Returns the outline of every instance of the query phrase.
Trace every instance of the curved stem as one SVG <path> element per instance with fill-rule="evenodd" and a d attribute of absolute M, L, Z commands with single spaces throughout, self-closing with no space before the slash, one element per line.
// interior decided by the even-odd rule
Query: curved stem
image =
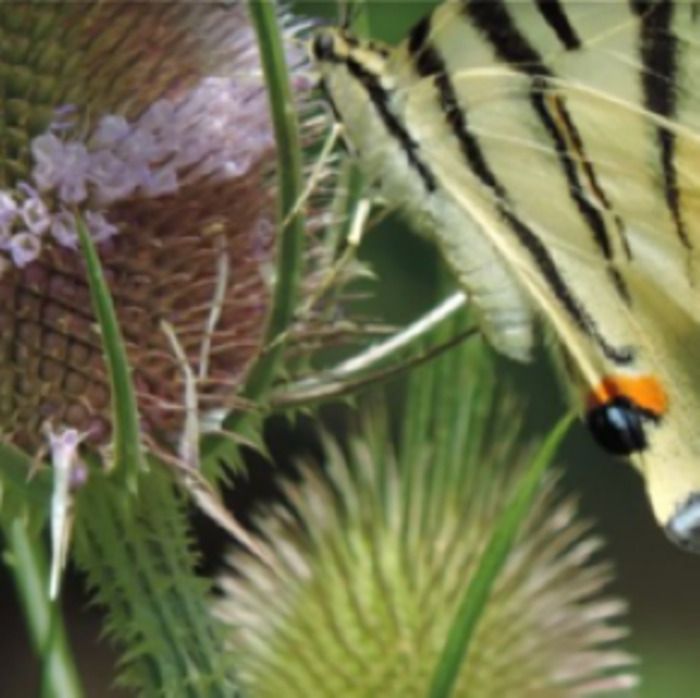
<path fill-rule="evenodd" d="M 422 349 L 408 360 L 374 373 L 367 373 L 372 369 L 382 365 L 386 359 L 411 347 L 417 347 L 432 330 L 466 306 L 467 299 L 463 292 L 457 291 L 449 296 L 425 314 L 400 331 L 339 364 L 333 368 L 306 379 L 289 384 L 270 394 L 269 404 L 280 407 L 333 397 L 347 392 L 383 376 L 388 377 L 414 363 L 420 363 L 428 357 L 443 350 L 450 342 L 445 345 L 426 352 Z M 454 341 L 461 341 L 462 337 L 456 337 Z M 469 334 L 473 334 L 474 330 L 469 330 Z"/>
<path fill-rule="evenodd" d="M 275 284 L 272 306 L 264 341 L 269 348 L 260 358 L 249 374 L 242 395 L 254 400 L 268 387 L 274 375 L 275 368 L 283 347 L 283 342 L 278 340 L 293 319 L 302 265 L 304 218 L 297 204 L 303 192 L 302 157 L 298 121 L 286 64 L 283 42 L 277 19 L 275 3 L 270 0 L 251 0 L 248 4 L 250 17 L 257 35 L 260 57 L 267 84 L 270 109 L 276 139 L 278 183 L 278 218 L 279 224 Z M 227 429 L 234 426 L 239 416 L 235 413 L 224 422 Z"/>

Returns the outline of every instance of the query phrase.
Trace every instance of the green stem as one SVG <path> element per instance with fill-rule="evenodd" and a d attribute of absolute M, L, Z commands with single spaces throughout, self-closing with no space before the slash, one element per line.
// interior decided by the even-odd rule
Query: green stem
<path fill-rule="evenodd" d="M 265 336 L 267 350 L 260 358 L 249 374 L 242 394 L 247 398 L 255 399 L 262 394 L 272 381 L 276 365 L 283 348 L 282 338 L 293 318 L 295 310 L 303 258 L 304 221 L 298 202 L 303 190 L 302 155 L 298 121 L 287 69 L 283 42 L 277 19 L 276 4 L 270 0 L 251 0 L 248 4 L 250 17 L 256 31 L 261 61 L 266 80 L 270 108 L 276 140 L 278 184 L 278 217 L 279 225 L 275 285 L 271 310 Z M 240 416 L 234 412 L 225 422 L 225 428 L 232 428 Z"/>
<path fill-rule="evenodd" d="M 76 213 L 76 226 L 85 262 L 92 304 L 99 325 L 106 364 L 109 376 L 112 398 L 114 456 L 109 465 L 113 463 L 117 474 L 132 494 L 136 492 L 141 471 L 146 468 L 142 457 L 138 408 L 127 353 L 110 290 L 102 269 L 95 244 L 81 216 Z"/>
<path fill-rule="evenodd" d="M 42 698 L 80 698 L 83 694 L 58 606 L 48 600 L 48 567 L 39 534 L 30 535 L 25 521 L 20 517 L 15 517 L 5 528 L 10 551 L 9 567 L 14 579 L 20 601 L 27 623 L 31 640 L 43 663 Z"/>
<path fill-rule="evenodd" d="M 522 478 L 514 494 L 506 505 L 480 560 L 479 566 L 460 603 L 432 680 L 428 698 L 449 698 L 460 670 L 466 658 L 475 629 L 485 607 L 494 583 L 505 563 L 521 524 L 528 513 L 541 482 L 542 476 L 549 465 L 573 419 L 573 415 L 569 414 L 562 418 L 548 436 Z"/>
<path fill-rule="evenodd" d="M 354 32 L 359 36 L 367 38 L 372 36 L 370 17 L 366 2 L 362 0 L 356 0 L 353 6 L 353 19 L 352 23 Z"/>

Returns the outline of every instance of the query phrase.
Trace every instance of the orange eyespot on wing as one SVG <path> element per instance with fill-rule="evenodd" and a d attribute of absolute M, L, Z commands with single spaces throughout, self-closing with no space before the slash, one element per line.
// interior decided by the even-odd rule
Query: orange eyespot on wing
<path fill-rule="evenodd" d="M 625 399 L 650 416 L 659 418 L 665 414 L 668 408 L 668 398 L 664 389 L 658 379 L 650 375 L 637 376 L 623 375 L 611 375 L 604 378 L 587 396 L 587 408 L 590 410 L 607 405 L 621 398 Z"/>
<path fill-rule="evenodd" d="M 648 449 L 647 428 L 650 423 L 658 423 L 668 408 L 668 398 L 660 382 L 652 376 L 634 376 L 616 375 L 605 377 L 588 395 L 586 421 L 589 428 L 596 441 L 607 451 L 617 455 L 628 456 L 634 453 Z"/>

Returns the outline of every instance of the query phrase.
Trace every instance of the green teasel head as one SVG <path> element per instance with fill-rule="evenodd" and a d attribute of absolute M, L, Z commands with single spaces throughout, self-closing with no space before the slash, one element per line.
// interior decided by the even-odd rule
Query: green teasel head
<path fill-rule="evenodd" d="M 410 383 L 400 438 L 391 438 L 386 407 L 361 405 L 361 426 L 345 444 L 325 437 L 320 462 L 300 464 L 300 480 L 283 484 L 284 498 L 255 519 L 258 542 L 266 551 L 264 563 L 241 552 L 230 555 L 230 571 L 220 578 L 221 596 L 213 609 L 228 625 L 232 650 L 239 659 L 239 674 L 247 695 L 257 698 L 342 696 L 346 698 L 426 696 L 460 602 L 479 568 L 485 548 L 531 454 L 523 441 L 516 410 L 507 394 L 493 391 L 493 367 L 476 348 L 466 348 L 438 361 Z M 552 477 L 535 502 L 481 612 L 469 650 L 451 694 L 456 697 L 513 696 L 539 698 L 627 693 L 637 682 L 631 667 L 634 660 L 618 646 L 626 631 L 621 621 L 626 604 L 604 594 L 613 571 L 599 556 L 602 542 L 579 517 L 574 500 L 559 496 Z"/>

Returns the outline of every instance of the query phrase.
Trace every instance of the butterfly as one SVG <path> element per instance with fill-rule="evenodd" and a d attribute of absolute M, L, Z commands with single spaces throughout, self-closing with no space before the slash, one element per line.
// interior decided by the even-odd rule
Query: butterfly
<path fill-rule="evenodd" d="M 477 313 L 483 333 L 497 350 L 520 361 L 529 359 L 537 318 L 555 336 L 569 391 L 597 442 L 614 454 L 627 457 L 643 475 L 655 516 L 673 542 L 700 553 L 700 14 L 696 3 L 653 0 L 602 3 L 578 0 L 450 0 L 415 25 L 403 42 L 394 47 L 356 37 L 344 28 L 321 29 L 313 39 L 311 52 L 320 72 L 320 85 L 361 167 L 387 202 L 403 210 L 416 228 L 434 239 Z"/>

